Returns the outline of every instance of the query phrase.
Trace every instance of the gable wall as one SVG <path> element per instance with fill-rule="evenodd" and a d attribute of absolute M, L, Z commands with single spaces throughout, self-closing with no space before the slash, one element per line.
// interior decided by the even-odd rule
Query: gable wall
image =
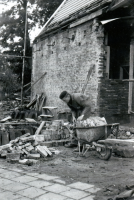
<path fill-rule="evenodd" d="M 65 105 L 59 98 L 60 93 L 64 90 L 66 90 L 71 93 L 74 92 L 81 92 L 83 85 L 85 84 L 87 75 L 89 70 L 92 65 L 95 65 L 95 70 L 92 75 L 88 83 L 85 93 L 91 97 L 92 106 L 92 110 L 97 113 L 99 109 L 98 108 L 98 77 L 103 77 L 103 72 L 101 64 L 99 59 L 103 53 L 103 42 L 104 37 L 102 25 L 99 25 L 96 19 L 94 20 L 73 28 L 65 30 L 64 32 L 60 32 L 39 42 L 33 46 L 33 62 L 32 81 L 36 81 L 44 72 L 47 72 L 47 75 L 35 85 L 32 91 L 33 98 L 37 93 L 45 92 L 47 96 L 47 105 L 52 106 L 58 106 L 59 110 L 65 109 Z M 75 37 L 75 39 L 71 40 L 72 37 Z M 55 46 L 49 46 L 53 44 Z"/>

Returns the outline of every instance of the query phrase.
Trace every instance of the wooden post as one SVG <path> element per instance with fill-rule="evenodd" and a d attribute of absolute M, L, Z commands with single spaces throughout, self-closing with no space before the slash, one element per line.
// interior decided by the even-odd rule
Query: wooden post
<path fill-rule="evenodd" d="M 129 79 L 133 79 L 134 64 L 134 39 L 131 39 L 130 50 L 130 64 L 129 75 Z M 132 98 L 133 86 L 133 82 L 129 82 L 129 89 L 128 104 L 128 114 L 130 114 L 132 110 Z"/>
<path fill-rule="evenodd" d="M 107 46 L 107 54 L 106 67 L 106 76 L 107 74 L 106 78 L 109 79 L 109 75 L 110 67 L 110 46 Z"/>
<path fill-rule="evenodd" d="M 124 68 L 120 67 L 120 80 L 124 79 L 123 78 L 123 69 Z"/>
<path fill-rule="evenodd" d="M 23 90 L 24 80 L 24 76 L 25 62 L 25 58 L 26 46 L 27 32 L 27 0 L 26 1 L 26 10 L 25 23 L 25 29 L 24 42 L 23 58 L 23 62 L 22 75 L 22 80 L 21 93 L 21 107 L 23 104 Z"/>

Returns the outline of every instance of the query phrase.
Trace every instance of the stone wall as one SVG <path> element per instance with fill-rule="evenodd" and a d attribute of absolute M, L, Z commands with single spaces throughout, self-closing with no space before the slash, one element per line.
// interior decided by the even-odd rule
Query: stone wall
<path fill-rule="evenodd" d="M 58 106 L 59 110 L 65 107 L 65 105 L 59 98 L 60 93 L 64 90 L 66 90 L 69 92 L 81 92 L 82 88 L 86 81 L 87 75 L 89 70 L 92 65 L 95 65 L 95 69 L 92 74 L 87 86 L 85 93 L 90 96 L 92 104 L 93 111 L 98 112 L 98 77 L 103 77 L 103 67 L 100 58 L 103 51 L 104 36 L 103 32 L 103 28 L 98 22 L 96 18 L 94 20 L 73 28 L 72 29 L 68 29 L 62 32 L 56 33 L 55 35 L 48 37 L 42 41 L 39 42 L 33 46 L 33 62 L 32 81 L 36 81 L 44 72 L 47 72 L 47 75 L 35 85 L 32 91 L 32 96 L 38 93 L 46 92 L 47 98 L 47 105 L 52 106 Z"/>
<path fill-rule="evenodd" d="M 95 65 L 95 69 L 92 74 L 89 80 L 85 93 L 90 96 L 92 105 L 92 111 L 98 115 L 104 116 L 123 115 L 127 115 L 128 111 L 128 89 L 129 85 L 128 82 L 123 82 L 120 80 L 108 80 L 106 76 L 106 49 L 104 43 L 104 30 L 102 26 L 97 19 L 92 20 L 76 27 L 60 32 L 48 37 L 42 41 L 39 42 L 33 46 L 33 62 L 32 81 L 36 81 L 44 72 L 47 72 L 47 75 L 35 85 L 32 91 L 32 97 L 41 92 L 45 92 L 47 96 L 47 106 L 57 106 L 61 110 L 66 108 L 65 104 L 59 99 L 59 95 L 63 90 L 67 90 L 69 92 L 81 92 L 82 88 L 86 81 L 87 75 L 89 70 L 92 65 Z M 111 117 L 109 122 L 112 122 Z M 115 122 L 115 117 L 112 121 Z"/>

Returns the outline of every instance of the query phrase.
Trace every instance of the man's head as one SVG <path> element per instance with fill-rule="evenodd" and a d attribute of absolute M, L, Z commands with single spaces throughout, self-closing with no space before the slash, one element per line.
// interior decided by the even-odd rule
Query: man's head
<path fill-rule="evenodd" d="M 66 91 L 64 91 L 60 94 L 59 98 L 63 101 L 67 103 L 69 103 L 70 99 L 71 99 L 71 95 Z"/>

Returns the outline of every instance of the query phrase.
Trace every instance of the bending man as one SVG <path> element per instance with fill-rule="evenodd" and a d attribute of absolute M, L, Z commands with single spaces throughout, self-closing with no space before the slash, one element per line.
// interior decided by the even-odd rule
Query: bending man
<path fill-rule="evenodd" d="M 75 123 L 77 119 L 79 121 L 87 119 L 91 114 L 91 110 L 90 99 L 89 97 L 83 94 L 79 93 L 73 93 L 71 94 L 66 91 L 64 91 L 60 94 L 59 98 L 66 103 L 71 110 L 72 114 L 73 123 Z M 72 143 L 71 145 L 70 143 L 70 147 L 73 147 Z"/>

